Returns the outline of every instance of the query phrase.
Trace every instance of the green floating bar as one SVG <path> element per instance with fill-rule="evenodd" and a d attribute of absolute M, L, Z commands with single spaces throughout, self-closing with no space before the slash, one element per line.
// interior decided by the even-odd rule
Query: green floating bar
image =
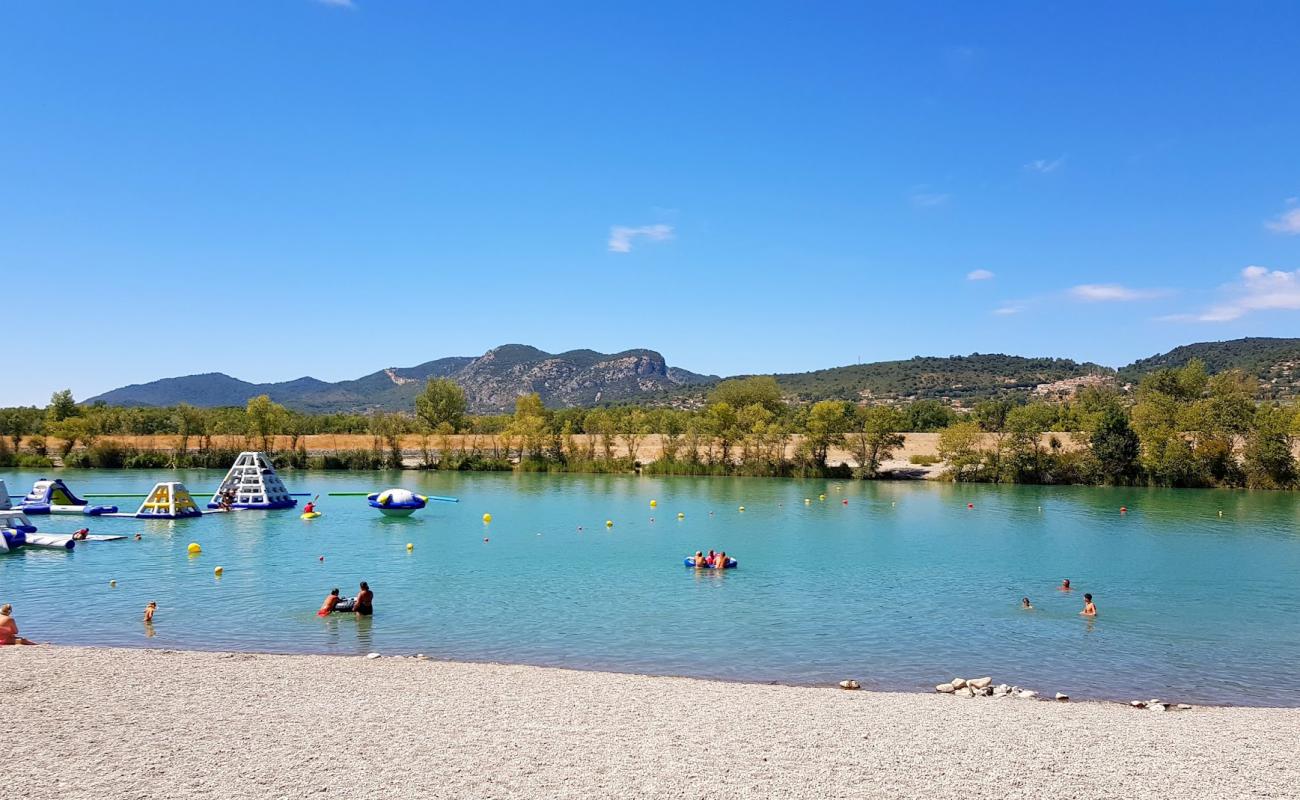
<path fill-rule="evenodd" d="M 144 498 L 150 496 L 146 493 L 83 493 L 84 497 L 105 498 Z M 213 495 L 217 491 L 199 490 L 191 490 L 191 495 Z M 289 496 L 299 497 L 312 495 L 308 492 L 306 493 L 290 493 Z"/>

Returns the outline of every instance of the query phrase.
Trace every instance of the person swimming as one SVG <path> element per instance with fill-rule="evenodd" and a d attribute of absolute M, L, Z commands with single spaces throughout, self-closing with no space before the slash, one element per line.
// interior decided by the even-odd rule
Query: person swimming
<path fill-rule="evenodd" d="M 726 569 L 728 562 L 728 558 L 726 552 L 724 551 L 717 554 L 714 563 L 715 568 L 720 569 Z"/>
<path fill-rule="evenodd" d="M 714 566 L 716 562 L 717 555 L 715 550 L 711 549 L 709 550 L 706 560 L 706 564 L 709 566 Z"/>
<path fill-rule="evenodd" d="M 1091 617 L 1097 616 L 1097 610 L 1093 602 L 1091 593 L 1085 593 L 1084 598 L 1084 606 L 1080 614 L 1084 616 Z"/>
<path fill-rule="evenodd" d="M 340 591 L 337 587 L 332 589 L 323 602 L 322 606 L 317 613 L 320 616 L 326 616 L 334 611 L 341 601 Z"/>
<path fill-rule="evenodd" d="M 1022 609 L 1032 610 L 1033 608 L 1028 597 L 1022 597 L 1021 605 Z"/>
<path fill-rule="evenodd" d="M 696 568 L 704 568 L 708 566 L 708 562 L 702 551 L 697 551 L 693 558 L 693 566 Z"/>
<path fill-rule="evenodd" d="M 1061 584 L 1058 588 L 1059 591 L 1071 591 L 1072 589 L 1069 578 L 1063 579 Z"/>

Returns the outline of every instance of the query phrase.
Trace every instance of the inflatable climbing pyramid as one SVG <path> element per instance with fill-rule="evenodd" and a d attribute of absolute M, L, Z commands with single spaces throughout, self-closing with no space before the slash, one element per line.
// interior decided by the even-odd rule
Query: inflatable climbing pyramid
<path fill-rule="evenodd" d="M 0 480 L 0 510 L 8 510 L 12 508 L 12 502 L 7 490 L 7 488 L 3 480 Z"/>
<path fill-rule="evenodd" d="M 223 494 L 230 498 L 230 508 L 273 509 L 293 508 L 297 501 L 290 497 L 283 483 L 276 473 L 268 456 L 260 452 L 248 451 L 240 454 L 208 504 L 208 508 L 213 509 L 222 507 Z"/>
<path fill-rule="evenodd" d="M 184 485 L 178 482 L 162 482 L 156 484 L 138 510 L 136 516 L 142 518 L 172 519 L 198 516 L 202 513 Z"/>

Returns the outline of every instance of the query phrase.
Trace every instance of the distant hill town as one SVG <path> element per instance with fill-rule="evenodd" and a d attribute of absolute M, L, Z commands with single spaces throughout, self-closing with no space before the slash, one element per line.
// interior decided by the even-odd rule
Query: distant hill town
<path fill-rule="evenodd" d="M 509 412 L 519 395 L 536 392 L 549 408 L 631 403 L 687 406 L 697 404 L 720 377 L 668 366 L 662 354 L 645 348 L 607 354 L 585 349 L 552 354 L 527 345 L 507 344 L 475 357 L 446 357 L 405 368 L 389 367 L 356 379 L 331 383 L 307 376 L 279 383 L 254 384 L 220 373 L 174 377 L 115 389 L 86 401 L 125 406 L 167 406 L 182 402 L 202 407 L 240 406 L 261 393 L 294 410 L 316 412 L 409 411 L 428 377 L 449 378 L 464 388 L 471 413 Z M 1160 368 L 1181 366 L 1196 358 L 1204 362 L 1211 373 L 1237 368 L 1259 378 L 1263 398 L 1285 399 L 1300 395 L 1300 338 L 1247 338 L 1228 341 L 1190 344 L 1114 369 L 1090 362 L 996 354 L 938 357 L 928 356 L 774 375 L 783 391 L 796 402 L 836 399 L 886 402 L 932 398 L 962 406 L 983 398 L 1014 394 L 1066 397 L 1084 385 L 1135 383 L 1142 375 Z"/>

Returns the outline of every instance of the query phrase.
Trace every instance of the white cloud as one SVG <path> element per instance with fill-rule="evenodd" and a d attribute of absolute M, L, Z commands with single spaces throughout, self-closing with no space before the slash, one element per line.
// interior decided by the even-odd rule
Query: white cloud
<path fill-rule="evenodd" d="M 1020 313 L 1024 310 L 1024 306 L 1014 305 L 1005 305 L 998 308 L 993 311 L 994 314 L 1003 316 L 1012 315 Z"/>
<path fill-rule="evenodd" d="M 1273 232 L 1285 235 L 1300 235 L 1300 207 L 1289 209 L 1279 214 L 1275 218 L 1265 222 L 1265 227 Z"/>
<path fill-rule="evenodd" d="M 1165 290 L 1153 289 L 1135 289 L 1116 284 L 1085 284 L 1072 287 L 1069 291 L 1070 296 L 1075 299 L 1087 302 L 1126 302 L 1156 298 L 1169 293 Z"/>
<path fill-rule="evenodd" d="M 968 281 L 981 281 L 993 279 L 995 275 L 992 271 L 985 269 L 977 269 L 967 273 L 966 277 Z"/>
<path fill-rule="evenodd" d="M 1265 310 L 1300 310 L 1300 270 L 1288 272 L 1257 266 L 1248 266 L 1241 271 L 1241 281 L 1228 287 L 1229 299 L 1196 315 L 1195 320 L 1205 322 L 1222 322 L 1235 320 L 1251 312 Z"/>
<path fill-rule="evenodd" d="M 664 241 L 672 239 L 674 235 L 674 226 L 663 224 L 656 224 L 636 227 L 620 226 L 611 226 L 608 242 L 608 251 L 619 253 L 627 253 L 631 251 L 634 240 L 640 238 L 649 241 Z"/>
<path fill-rule="evenodd" d="M 1064 155 L 1054 159 L 1036 159 L 1023 165 L 1025 170 L 1045 174 L 1054 172 L 1064 164 L 1066 159 Z"/>
<path fill-rule="evenodd" d="M 938 192 L 931 191 L 929 185 L 920 185 L 913 188 L 910 194 L 910 201 L 915 207 L 922 208 L 931 208 L 946 205 L 951 198 L 951 194 Z"/>
<path fill-rule="evenodd" d="M 338 8 L 355 9 L 356 7 L 353 0 L 314 0 L 319 4 Z"/>

